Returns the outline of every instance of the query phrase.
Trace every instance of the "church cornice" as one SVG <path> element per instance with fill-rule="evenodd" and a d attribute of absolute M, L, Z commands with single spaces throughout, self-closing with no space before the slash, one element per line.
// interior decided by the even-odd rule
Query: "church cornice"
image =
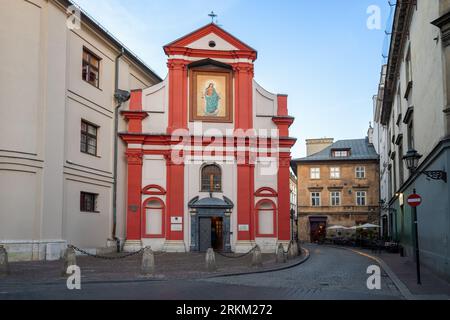
<path fill-rule="evenodd" d="M 241 59 L 247 59 L 250 61 L 256 61 L 256 53 L 252 51 L 242 50 L 233 50 L 229 51 L 219 50 L 197 49 L 188 48 L 184 47 L 172 47 L 165 49 L 166 54 L 170 57 L 177 57 L 179 56 L 184 57 L 188 57 L 220 59 L 232 59 L 236 60 Z"/>

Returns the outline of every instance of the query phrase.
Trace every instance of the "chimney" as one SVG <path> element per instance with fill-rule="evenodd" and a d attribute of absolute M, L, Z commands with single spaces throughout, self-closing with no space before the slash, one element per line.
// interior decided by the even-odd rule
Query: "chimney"
<path fill-rule="evenodd" d="M 317 153 L 323 150 L 334 143 L 334 138 L 322 138 L 318 139 L 307 139 L 306 142 L 307 152 L 307 156 L 309 156 Z"/>
<path fill-rule="evenodd" d="M 367 134 L 369 144 L 373 144 L 373 138 L 374 128 L 373 130 L 372 125 L 373 124 L 369 123 L 369 128 Z"/>

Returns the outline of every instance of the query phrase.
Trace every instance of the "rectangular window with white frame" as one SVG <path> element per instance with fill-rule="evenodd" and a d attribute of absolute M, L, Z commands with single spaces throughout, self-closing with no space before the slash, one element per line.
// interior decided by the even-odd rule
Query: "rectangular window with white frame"
<path fill-rule="evenodd" d="M 330 170 L 330 178 L 333 179 L 340 179 L 340 168 L 338 167 L 331 167 Z"/>
<path fill-rule="evenodd" d="M 341 204 L 341 192 L 339 191 L 333 191 L 330 193 L 331 199 L 331 206 L 340 206 Z"/>
<path fill-rule="evenodd" d="M 320 178 L 320 168 L 310 168 L 310 179 L 317 180 L 321 179 Z"/>
<path fill-rule="evenodd" d="M 355 174 L 357 179 L 365 179 L 366 177 L 365 167 L 363 166 L 357 166 L 355 170 Z"/>
<path fill-rule="evenodd" d="M 321 205 L 320 192 L 311 192 L 311 206 L 312 206 L 316 207 Z"/>
<path fill-rule="evenodd" d="M 340 158 L 344 157 L 348 157 L 349 155 L 349 151 L 347 150 L 333 150 L 332 153 L 332 157 Z"/>
<path fill-rule="evenodd" d="M 357 191 L 356 194 L 356 205 L 359 206 L 366 206 L 367 200 L 367 192 L 365 191 Z"/>

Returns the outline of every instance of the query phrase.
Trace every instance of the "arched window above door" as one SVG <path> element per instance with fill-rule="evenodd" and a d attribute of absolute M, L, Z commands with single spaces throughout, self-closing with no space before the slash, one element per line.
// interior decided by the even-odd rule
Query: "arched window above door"
<path fill-rule="evenodd" d="M 214 164 L 204 165 L 201 169 L 201 192 L 222 192 L 222 178 L 221 169 L 218 165 Z"/>

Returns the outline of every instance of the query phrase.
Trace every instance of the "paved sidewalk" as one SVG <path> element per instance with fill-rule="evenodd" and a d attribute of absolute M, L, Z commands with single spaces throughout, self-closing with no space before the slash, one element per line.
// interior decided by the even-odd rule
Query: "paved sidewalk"
<path fill-rule="evenodd" d="M 416 270 L 416 266 L 415 262 L 411 260 L 411 257 L 402 257 L 398 254 L 386 253 L 385 252 L 379 253 L 364 249 L 354 248 L 345 248 L 380 260 L 382 261 L 381 266 L 389 270 L 385 270 L 402 292 L 407 299 L 427 300 L 434 299 L 450 299 L 450 283 L 432 273 L 429 269 L 422 265 L 421 266 L 421 285 L 417 284 Z"/>
<path fill-rule="evenodd" d="M 201 253 L 155 253 L 155 273 L 150 276 L 144 276 L 140 273 L 142 254 L 115 260 L 105 260 L 87 256 L 77 256 L 77 264 L 81 270 L 82 282 L 103 282 L 126 281 L 153 280 L 195 279 L 234 274 L 263 271 L 288 267 L 305 260 L 305 252 L 301 256 L 282 264 L 277 264 L 275 260 L 275 254 L 262 254 L 263 266 L 259 268 L 251 267 L 252 253 L 244 256 L 230 254 L 226 256 L 234 256 L 235 258 L 224 257 L 216 253 L 216 260 L 217 270 L 213 272 L 207 272 L 205 264 L 205 254 Z M 14 262 L 10 263 L 10 274 L 4 277 L 0 277 L 0 287 L 4 285 L 11 286 L 23 284 L 59 282 L 64 279 L 62 275 L 64 260 L 44 261 Z M 103 255 L 109 257 L 116 257 L 122 255 L 118 253 Z"/>
<path fill-rule="evenodd" d="M 439 298 L 439 296 L 442 298 L 450 299 L 450 283 L 432 273 L 429 269 L 422 265 L 421 266 L 421 285 L 417 284 L 416 269 L 416 264 L 408 257 L 402 257 L 398 254 L 380 253 L 382 254 L 377 254 L 392 270 L 407 287 L 413 295 L 423 296 L 423 298 Z"/>

